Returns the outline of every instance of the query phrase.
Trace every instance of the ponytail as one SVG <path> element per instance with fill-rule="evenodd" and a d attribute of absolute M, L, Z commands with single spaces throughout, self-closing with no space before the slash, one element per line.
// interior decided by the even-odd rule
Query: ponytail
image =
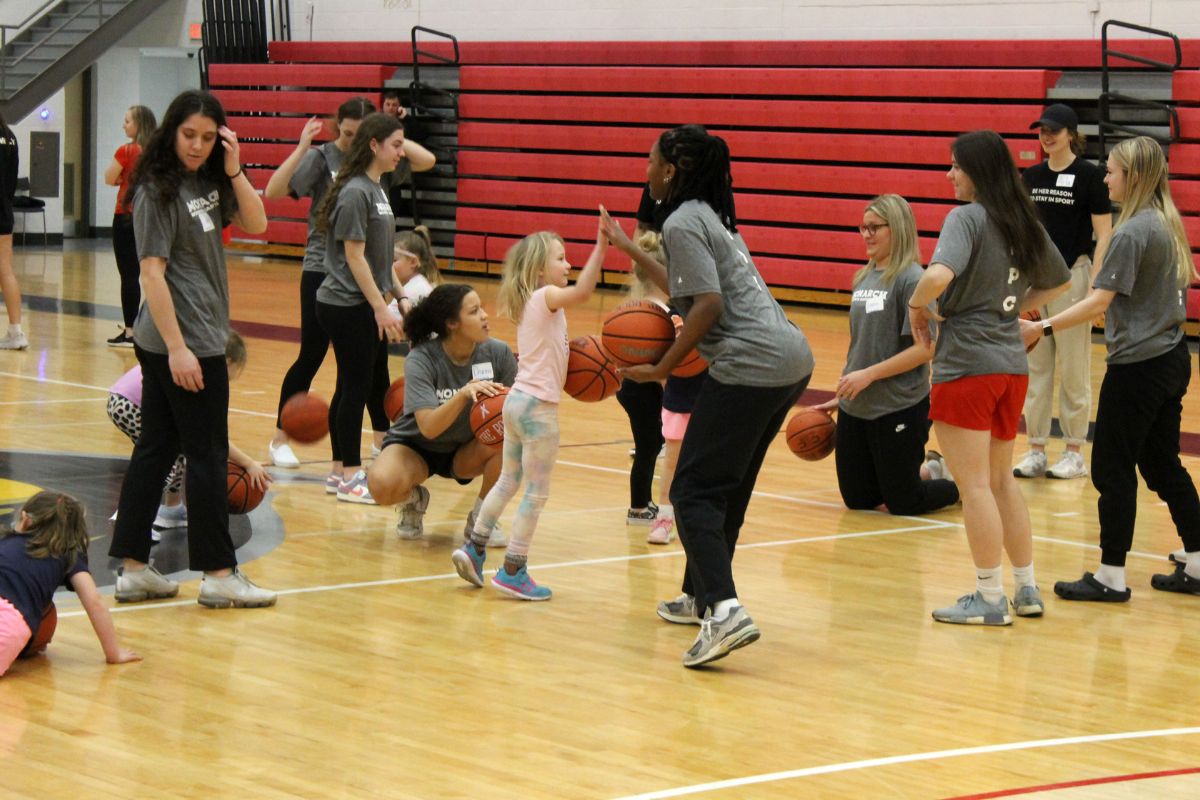
<path fill-rule="evenodd" d="M 5 537 L 19 533 L 27 536 L 26 551 L 31 558 L 76 558 L 86 554 L 89 540 L 86 524 L 84 507 L 72 496 L 59 492 L 42 491 L 30 498 L 20 509 L 29 519 L 24 531 L 6 530 L 0 537 Z"/>
<path fill-rule="evenodd" d="M 457 319 L 461 313 L 464 297 L 475 289 L 468 285 L 447 283 L 436 286 L 430 294 L 420 303 L 412 308 L 404 318 L 404 327 L 405 335 L 412 345 L 416 346 L 435 337 L 443 338 L 448 335 L 448 323 Z"/>

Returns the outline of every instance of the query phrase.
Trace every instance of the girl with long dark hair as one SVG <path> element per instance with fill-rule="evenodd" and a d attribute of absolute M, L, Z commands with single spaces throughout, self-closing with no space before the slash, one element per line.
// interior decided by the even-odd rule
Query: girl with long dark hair
<path fill-rule="evenodd" d="M 188 546 L 190 568 L 204 573 L 198 600 L 205 607 L 257 607 L 274 605 L 276 594 L 256 586 L 239 571 L 228 523 L 227 484 L 229 377 L 225 354 L 229 330 L 229 293 L 221 229 L 232 223 L 249 233 L 262 233 L 268 225 L 262 201 L 241 167 L 238 138 L 227 126 L 223 106 L 208 92 L 189 90 L 175 97 L 144 150 L 132 180 L 134 227 L 146 300 L 134 325 L 135 352 L 143 370 L 142 429 L 122 484 L 110 555 L 122 561 L 115 592 L 124 603 L 176 595 L 179 586 L 149 566 L 150 530 L 157 513 L 162 487 L 179 452 L 187 459 Z"/>
<path fill-rule="evenodd" d="M 673 345 L 657 364 L 628 367 L 623 376 L 638 381 L 661 381 L 695 347 L 709 363 L 709 372 L 698 394 L 684 438 L 670 495 L 681 540 L 688 558 L 682 596 L 659 605 L 658 614 L 668 621 L 702 626 L 699 635 L 682 659 L 686 667 L 698 667 L 759 639 L 760 631 L 738 600 L 732 574 L 732 557 L 761 464 L 787 413 L 807 385 L 815 362 L 807 340 L 769 293 L 736 227 L 729 150 L 724 140 L 697 126 L 685 126 L 664 132 L 650 151 L 647 175 L 651 196 L 664 204 L 663 246 L 667 259 L 666 268 L 628 239 L 618 224 L 605 215 L 603 228 L 613 243 L 637 262 L 670 297 L 685 319 Z"/>
<path fill-rule="evenodd" d="M 141 302 L 140 269 L 134 233 L 129 182 L 141 155 L 157 125 L 153 112 L 145 106 L 133 105 L 124 113 L 123 130 L 130 141 L 118 148 L 103 177 L 107 185 L 119 187 L 113 219 L 113 248 L 119 274 L 121 303 L 124 327 L 120 333 L 106 341 L 110 347 L 133 347 L 133 327 Z"/>
<path fill-rule="evenodd" d="M 938 440 L 961 495 L 967 536 L 976 569 L 977 587 L 954 605 L 933 611 L 935 621 L 964 624 L 1007 625 L 1013 621 L 1002 585 L 1002 551 L 1008 553 L 1016 588 L 1012 602 L 1017 616 L 1040 616 L 1045 609 L 1034 576 L 1031 524 L 1028 510 L 1011 468 L 1014 441 L 1028 381 L 1028 366 L 1017 318 L 1021 312 L 1043 305 L 1068 287 L 1070 276 L 1062 257 L 1042 227 L 1004 141 L 994 131 L 984 130 L 961 135 L 952 144 L 952 166 L 947 176 L 961 205 L 946 217 L 933 258 L 908 301 L 910 328 L 917 341 L 931 347 L 930 319 L 943 320 L 934 357 L 930 413 Z M 938 314 L 927 307 L 940 298 Z"/>

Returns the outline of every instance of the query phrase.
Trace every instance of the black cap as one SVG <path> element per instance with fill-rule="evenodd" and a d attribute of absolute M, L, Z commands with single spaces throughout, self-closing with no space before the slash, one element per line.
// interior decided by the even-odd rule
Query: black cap
<path fill-rule="evenodd" d="M 1068 106 L 1063 104 L 1054 104 L 1047 107 L 1042 113 L 1041 118 L 1030 125 L 1030 129 L 1036 129 L 1043 126 L 1055 131 L 1065 128 L 1075 131 L 1079 123 L 1076 112 Z"/>

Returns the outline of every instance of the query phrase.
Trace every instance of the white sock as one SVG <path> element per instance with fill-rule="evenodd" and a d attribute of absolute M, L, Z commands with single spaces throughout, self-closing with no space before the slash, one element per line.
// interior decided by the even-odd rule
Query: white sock
<path fill-rule="evenodd" d="M 659 505 L 657 519 L 667 519 L 674 520 L 674 514 L 673 507 L 670 503 Z"/>
<path fill-rule="evenodd" d="M 977 589 L 987 603 L 994 605 L 1004 600 L 1004 596 L 1002 580 L 1002 565 L 991 568 L 976 568 L 977 578 Z"/>
<path fill-rule="evenodd" d="M 1111 589 L 1118 592 L 1123 592 L 1127 589 L 1125 578 L 1125 568 L 1101 564 L 1093 575 L 1101 583 Z"/>
<path fill-rule="evenodd" d="M 1185 573 L 1193 579 L 1200 580 L 1200 551 L 1186 552 L 1186 562 Z"/>
<path fill-rule="evenodd" d="M 1033 563 L 1031 562 L 1027 567 L 1012 567 L 1012 572 L 1014 583 L 1014 588 L 1018 589 L 1025 586 L 1036 586 Z"/>
<path fill-rule="evenodd" d="M 1186 563 L 1187 555 L 1186 550 L 1181 547 L 1171 553 L 1176 563 Z"/>
<path fill-rule="evenodd" d="M 736 607 L 741 604 L 736 597 L 719 601 L 712 606 L 712 617 L 715 619 L 723 619 Z"/>
<path fill-rule="evenodd" d="M 13 335 L 17 335 L 23 333 L 22 329 L 21 324 L 9 324 L 9 334 Z"/>

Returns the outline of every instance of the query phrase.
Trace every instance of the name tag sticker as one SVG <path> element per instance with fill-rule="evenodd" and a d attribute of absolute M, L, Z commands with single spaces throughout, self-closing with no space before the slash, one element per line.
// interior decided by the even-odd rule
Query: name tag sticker
<path fill-rule="evenodd" d="M 885 300 L 881 297 L 873 297 L 868 299 L 865 304 L 865 309 L 866 313 L 872 313 L 879 312 L 884 310 Z"/>
<path fill-rule="evenodd" d="M 1056 187 L 1071 188 L 1074 184 L 1076 175 L 1072 174 L 1060 174 L 1057 176 Z"/>
<path fill-rule="evenodd" d="M 494 374 L 491 361 L 490 362 L 476 363 L 472 364 L 472 378 L 475 380 L 494 380 Z"/>
<path fill-rule="evenodd" d="M 203 232 L 211 232 L 215 230 L 215 226 L 209 214 L 205 211 L 199 211 L 195 214 L 202 226 Z"/>

